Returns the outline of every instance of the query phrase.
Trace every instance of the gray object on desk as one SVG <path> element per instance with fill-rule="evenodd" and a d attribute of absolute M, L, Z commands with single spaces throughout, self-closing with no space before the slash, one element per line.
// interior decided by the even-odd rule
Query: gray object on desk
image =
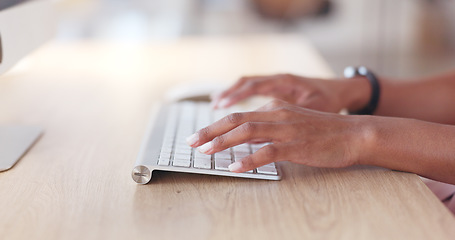
<path fill-rule="evenodd" d="M 17 162 L 27 151 L 36 141 L 42 133 L 42 128 L 33 126 L 0 126 L 0 171 L 4 171 L 8 170 L 14 166 Z"/>
<path fill-rule="evenodd" d="M 30 1 L 26 0 L 9 0 L 0 2 L 0 75 L 6 72 L 14 66 L 18 61 L 37 48 L 52 37 L 56 28 L 56 14 L 54 8 L 55 3 L 51 0 Z M 22 157 L 41 134 L 42 129 L 38 127 L 16 126 L 0 126 L 0 171 L 4 171 L 13 167 L 18 160 Z"/>

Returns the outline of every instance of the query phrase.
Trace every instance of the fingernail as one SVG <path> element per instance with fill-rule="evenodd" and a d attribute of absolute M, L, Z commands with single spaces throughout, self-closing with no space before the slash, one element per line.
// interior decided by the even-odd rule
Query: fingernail
<path fill-rule="evenodd" d="M 191 146 L 195 144 L 199 139 L 198 135 L 196 133 L 186 138 L 186 140 L 187 144 Z"/>
<path fill-rule="evenodd" d="M 207 153 L 211 151 L 213 147 L 213 143 L 211 142 L 207 142 L 209 143 L 206 143 L 199 147 L 198 150 L 202 153 L 209 154 Z"/>
<path fill-rule="evenodd" d="M 229 171 L 234 172 L 238 172 L 242 167 L 242 163 L 240 162 L 235 162 L 231 164 L 228 167 Z"/>
<path fill-rule="evenodd" d="M 218 107 L 223 108 L 224 108 L 231 102 L 227 99 L 223 99 L 218 103 Z"/>

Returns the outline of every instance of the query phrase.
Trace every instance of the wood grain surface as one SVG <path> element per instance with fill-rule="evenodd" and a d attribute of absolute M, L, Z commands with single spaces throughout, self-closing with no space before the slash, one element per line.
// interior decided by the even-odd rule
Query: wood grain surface
<path fill-rule="evenodd" d="M 19 124 L 44 126 L 45 134 L 12 170 L 0 173 L 0 239 L 302 239 L 453 239 L 455 235 L 455 219 L 420 180 L 416 175 L 372 167 L 360 166 L 343 169 L 320 169 L 287 163 L 280 164 L 284 174 L 282 181 L 253 180 L 190 174 L 157 172 L 149 185 L 136 185 L 130 175 L 152 108 L 163 98 L 165 91 L 179 83 L 207 80 L 228 83 L 245 74 L 261 74 L 289 72 L 311 76 L 329 77 L 334 75 L 323 60 L 304 38 L 296 36 L 254 36 L 234 38 L 193 38 L 170 42 L 122 43 L 86 41 L 82 42 L 50 43 L 33 54 L 7 75 L 0 77 L 0 124 Z"/>

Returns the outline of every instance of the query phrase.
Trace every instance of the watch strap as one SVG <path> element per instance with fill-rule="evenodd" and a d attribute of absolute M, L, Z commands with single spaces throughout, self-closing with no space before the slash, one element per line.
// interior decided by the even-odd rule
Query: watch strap
<path fill-rule="evenodd" d="M 362 67 L 347 67 L 345 70 L 345 77 L 350 78 L 354 77 L 355 76 L 364 76 L 369 82 L 371 86 L 371 96 L 369 101 L 367 105 L 363 108 L 359 110 L 354 112 L 350 112 L 350 114 L 355 115 L 373 115 L 375 111 L 377 108 L 379 102 L 381 90 L 379 82 L 375 74 L 365 67 L 361 66 Z"/>

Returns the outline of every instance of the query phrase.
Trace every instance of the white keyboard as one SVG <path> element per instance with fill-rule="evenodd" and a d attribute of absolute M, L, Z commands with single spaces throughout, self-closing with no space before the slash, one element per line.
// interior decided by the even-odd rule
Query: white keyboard
<path fill-rule="evenodd" d="M 198 130 L 229 114 L 234 109 L 212 110 L 207 102 L 200 102 L 186 101 L 176 103 L 169 105 L 163 105 L 157 114 L 155 121 L 151 122 L 144 138 L 138 158 L 132 172 L 133 180 L 144 185 L 150 181 L 154 170 L 194 173 L 225 176 L 249 178 L 272 180 L 280 180 L 281 176 L 274 162 L 269 164 L 244 173 L 234 173 L 229 171 L 228 167 L 231 163 L 255 152 L 266 144 L 242 144 L 211 155 L 202 154 L 196 149 L 190 147 L 186 142 L 186 138 Z"/>

